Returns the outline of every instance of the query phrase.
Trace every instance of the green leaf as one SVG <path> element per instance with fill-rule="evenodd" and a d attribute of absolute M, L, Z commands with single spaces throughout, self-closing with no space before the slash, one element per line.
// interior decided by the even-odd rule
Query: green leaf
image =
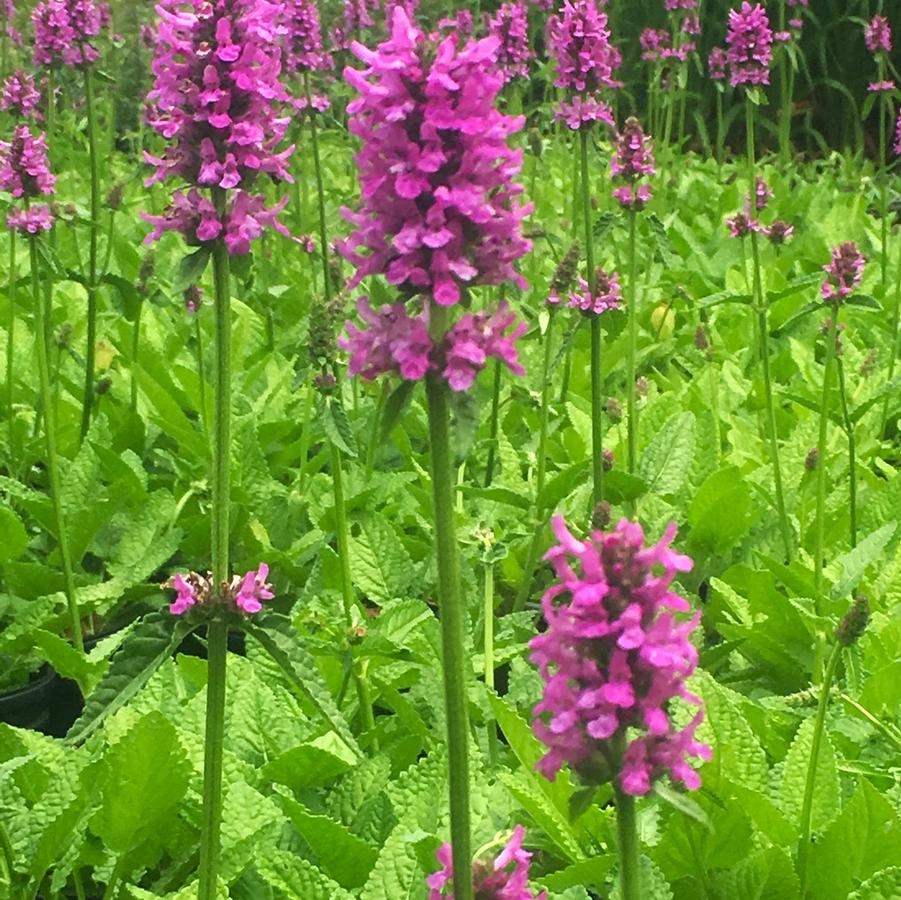
<path fill-rule="evenodd" d="M 855 588 L 869 567 L 881 559 L 884 550 L 895 533 L 897 523 L 893 521 L 884 525 L 860 541 L 856 547 L 838 558 L 837 563 L 841 566 L 842 578 L 832 587 L 831 594 L 832 598 L 839 598 L 847 595 Z"/>
<path fill-rule="evenodd" d="M 598 789 L 596 786 L 590 786 L 576 791 L 569 797 L 569 818 L 572 823 L 583 814 L 594 804 Z"/>
<path fill-rule="evenodd" d="M 266 850 L 256 862 L 256 868 L 263 880 L 275 891 L 275 895 L 283 900 L 352 900 L 352 895 L 306 860 L 288 851 L 273 847 Z"/>
<path fill-rule="evenodd" d="M 673 495 L 682 487 L 689 473 L 694 455 L 695 439 L 695 420 L 692 412 L 681 412 L 670 417 L 645 450 L 639 465 L 638 474 L 648 484 L 648 490 L 661 496 Z"/>
<path fill-rule="evenodd" d="M 265 796 L 242 780 L 236 780 L 228 784 L 225 794 L 222 821 L 222 847 L 220 874 L 225 881 L 232 884 L 259 856 L 261 847 L 269 847 L 276 842 L 286 822 L 284 815 L 276 802 L 269 797 Z"/>
<path fill-rule="evenodd" d="M 366 883 L 379 855 L 377 849 L 350 832 L 346 827 L 326 816 L 313 814 L 292 798 L 280 797 L 282 806 L 298 832 L 308 845 L 324 871 L 345 888 L 359 887 Z"/>
<path fill-rule="evenodd" d="M 414 565 L 396 531 L 384 517 L 379 515 L 370 515 L 361 521 L 359 534 L 350 540 L 351 565 L 355 581 L 360 590 L 371 600 L 382 605 L 395 598 L 403 596 L 414 572 Z"/>
<path fill-rule="evenodd" d="M 481 487 L 477 485 L 463 485 L 457 488 L 464 497 L 471 497 L 475 499 L 499 503 L 524 510 L 528 510 L 531 505 L 530 499 L 525 495 L 508 488 L 500 487 Z"/>
<path fill-rule="evenodd" d="M 848 900 L 897 900 L 901 895 L 901 865 L 884 869 L 862 884 L 858 890 L 849 895 Z"/>
<path fill-rule="evenodd" d="M 478 408 L 474 391 L 452 391 L 448 390 L 448 399 L 452 415 L 451 439 L 455 455 L 455 464 L 460 465 L 466 460 L 473 446 L 479 425 Z"/>
<path fill-rule="evenodd" d="M 274 661 L 279 665 L 299 694 L 309 702 L 358 758 L 362 758 L 363 754 L 321 676 L 314 657 L 309 651 L 300 635 L 285 616 L 268 611 L 254 621 L 245 623 L 245 631 L 258 642 Z"/>
<path fill-rule="evenodd" d="M 707 478 L 695 494 L 688 512 L 688 520 L 691 526 L 689 541 L 695 546 L 700 545 L 712 553 L 727 553 L 747 532 L 751 525 L 751 494 L 738 468 L 729 466 L 714 473 Z"/>
<path fill-rule="evenodd" d="M 181 294 L 199 282 L 206 268 L 211 257 L 211 250 L 205 246 L 183 257 L 176 270 L 173 280 L 172 289 L 177 294 Z"/>
<path fill-rule="evenodd" d="M 572 492 L 575 487 L 584 479 L 590 468 L 590 460 L 586 459 L 567 467 L 550 479 L 536 499 L 536 505 L 539 510 L 549 510 L 556 509 L 560 502 Z"/>
<path fill-rule="evenodd" d="M 356 758 L 341 744 L 337 740 L 327 741 L 328 749 L 320 745 L 324 738 L 304 744 L 286 751 L 264 766 L 261 773 L 264 778 L 287 786 L 296 792 L 313 787 L 321 787 L 333 782 L 355 764 Z"/>
<path fill-rule="evenodd" d="M 117 856 L 121 857 L 149 843 L 159 843 L 167 822 L 182 802 L 189 783 L 192 767 L 179 740 L 174 726 L 159 712 L 153 711 L 139 719 L 109 750 L 104 757 L 105 773 L 102 804 L 91 820 L 91 829 Z"/>
<path fill-rule="evenodd" d="M 89 693 L 104 667 L 103 662 L 91 662 L 87 656 L 57 634 L 41 629 L 33 631 L 33 640 L 40 652 L 41 657 L 47 661 L 60 676 L 76 681 L 84 693 Z"/>
<path fill-rule="evenodd" d="M 751 856 L 734 868 L 718 876 L 713 885 L 713 900 L 798 900 L 800 893 L 800 885 L 791 860 L 786 851 L 773 847 Z"/>
<path fill-rule="evenodd" d="M 789 821 L 797 824 L 797 833 L 800 834 L 800 819 L 815 724 L 812 716 L 802 723 L 792 743 L 785 760 L 781 792 L 781 807 Z M 814 833 L 822 831 L 840 812 L 841 791 L 834 753 L 828 734 L 824 732 L 820 746 L 817 769 L 814 784 L 812 811 L 812 829 Z"/>
<path fill-rule="evenodd" d="M 572 864 L 549 875 L 542 876 L 538 880 L 542 887 L 553 892 L 562 892 L 571 887 L 582 886 L 600 890 L 604 887 L 608 875 L 616 863 L 616 858 L 613 854 L 593 857 L 577 863 Z"/>
<path fill-rule="evenodd" d="M 641 900 L 672 900 L 673 892 L 664 875 L 655 863 L 646 856 L 640 856 L 639 861 L 639 887 L 638 894 Z M 614 888 L 610 895 L 610 900 L 622 900 L 622 892 L 619 877 L 617 877 Z"/>
<path fill-rule="evenodd" d="M 692 798 L 684 792 L 675 789 L 669 785 L 659 781 L 654 788 L 654 793 L 662 800 L 684 815 L 688 816 L 701 824 L 707 829 L 712 831 L 713 827 L 709 817 L 702 807 Z"/>
<path fill-rule="evenodd" d="M 418 861 L 414 842 L 410 839 L 414 833 L 407 821 L 401 821 L 392 831 L 380 852 L 374 867 L 360 895 L 360 900 L 421 900 L 424 888 L 423 877 Z"/>
<path fill-rule="evenodd" d="M 194 627 L 164 611 L 151 613 L 138 623 L 113 656 L 108 672 L 86 700 L 84 710 L 67 735 L 67 741 L 82 742 L 100 726 L 102 722 L 132 699 L 149 680 L 162 663 L 169 658 Z"/>
<path fill-rule="evenodd" d="M 321 419 L 324 430 L 331 442 L 350 458 L 355 458 L 359 455 L 356 439 L 340 399 L 336 395 L 325 398 Z"/>
<path fill-rule="evenodd" d="M 647 492 L 648 486 L 642 479 L 623 470 L 614 469 L 604 475 L 604 489 L 607 500 L 615 504 L 620 504 L 632 501 L 637 499 Z"/>
<path fill-rule="evenodd" d="M 811 894 L 819 900 L 846 900 L 855 884 L 901 859 L 901 823 L 891 803 L 865 780 L 861 780 L 859 788 L 852 799 L 826 832 L 813 846 L 808 870 Z"/>
<path fill-rule="evenodd" d="M 0 564 L 17 559 L 23 554 L 28 545 L 28 535 L 18 515 L 12 510 L 7 507 L 0 507 Z"/>
<path fill-rule="evenodd" d="M 415 381 L 404 380 L 393 390 L 386 400 L 380 425 L 380 443 L 386 442 L 410 405 L 416 385 Z"/>
<path fill-rule="evenodd" d="M 863 294 L 856 294 L 842 301 L 845 306 L 853 306 L 874 311 L 883 311 L 884 309 L 881 303 L 872 296 Z"/>

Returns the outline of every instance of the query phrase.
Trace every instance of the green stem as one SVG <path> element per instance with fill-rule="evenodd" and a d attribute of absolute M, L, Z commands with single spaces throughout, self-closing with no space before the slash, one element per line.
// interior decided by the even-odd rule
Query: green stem
<path fill-rule="evenodd" d="M 471 869 L 470 792 L 468 743 L 469 737 L 469 718 L 466 688 L 466 665 L 464 607 L 461 589 L 454 516 L 454 487 L 449 418 L 448 386 L 440 377 L 430 372 L 426 383 L 438 577 L 438 596 L 442 637 L 444 683 L 448 741 L 450 820 L 455 896 L 458 900 L 474 900 Z M 430 309 L 432 338 L 437 342 L 443 339 L 448 327 L 448 314 L 445 308 L 432 304 Z"/>
<path fill-rule="evenodd" d="M 857 484 L 856 461 L 856 443 L 855 426 L 851 418 L 847 398 L 843 363 L 841 357 L 836 356 L 840 397 L 845 430 L 847 434 L 849 449 L 849 486 L 850 518 L 850 538 L 852 547 L 857 547 Z"/>
<path fill-rule="evenodd" d="M 716 93 L 716 109 L 717 131 L 716 159 L 718 168 L 722 166 L 724 153 L 725 136 L 724 129 L 723 102 L 723 92 L 717 88 Z"/>
<path fill-rule="evenodd" d="M 378 448 L 383 414 L 390 388 L 388 380 L 384 378 L 377 403 L 373 413 L 365 465 L 365 481 L 368 483 L 372 476 L 374 469 L 375 456 Z"/>
<path fill-rule="evenodd" d="M 86 900 L 86 896 L 80 872 L 77 868 L 73 870 L 73 883 L 75 888 L 77 900 Z"/>
<path fill-rule="evenodd" d="M 208 675 L 204 754 L 203 806 L 199 870 L 198 900 L 216 900 L 220 849 L 220 834 L 222 814 L 222 777 L 225 719 L 228 627 L 226 623 L 217 620 L 210 623 L 208 629 Z"/>
<path fill-rule="evenodd" d="M 314 392 L 310 384 L 307 384 L 302 417 L 302 430 L 300 438 L 298 472 L 298 490 L 302 492 L 305 477 L 309 451 L 310 439 L 310 433 L 312 426 L 311 418 Z"/>
<path fill-rule="evenodd" d="M 603 499 L 602 423 L 603 407 L 601 367 L 601 324 L 599 315 L 593 314 L 591 318 L 591 394 L 593 506 Z M 588 151 L 588 130 L 584 127 L 580 132 L 580 145 L 582 208 L 586 250 L 587 280 L 591 297 L 596 295 L 596 277 L 590 189 Z"/>
<path fill-rule="evenodd" d="M 754 291 L 761 359 L 763 372 L 771 459 L 774 475 L 776 502 L 786 561 L 792 561 L 792 544 L 791 533 L 785 505 L 777 432 L 768 340 L 768 312 L 763 290 L 760 257 L 756 231 L 752 229 L 750 236 L 752 250 Z M 754 105 L 746 98 L 747 149 L 749 173 L 749 191 L 751 215 L 755 213 L 756 182 L 754 133 Z"/>
<path fill-rule="evenodd" d="M 788 72 L 791 66 L 791 62 L 787 47 L 783 47 L 781 53 L 781 60 L 779 68 L 781 105 L 778 131 L 780 160 L 784 168 L 790 162 L 790 132 L 791 98 L 788 83 Z M 779 9 L 779 31 L 786 32 L 786 5 L 785 0 L 780 0 Z"/>
<path fill-rule="evenodd" d="M 202 428 L 206 428 L 207 419 L 206 378 L 205 359 L 202 330 L 200 320 L 200 309 L 198 308 L 193 315 L 194 321 L 195 339 L 199 387 L 200 423 Z"/>
<path fill-rule="evenodd" d="M 880 282 L 882 287 L 882 298 L 884 302 L 887 286 L 888 252 L 888 215 L 887 180 L 886 116 L 891 114 L 887 106 L 890 101 L 884 93 L 879 94 L 879 117 L 880 163 L 879 178 L 880 200 L 881 232 Z M 884 66 L 880 61 L 879 81 L 884 80 Z"/>
<path fill-rule="evenodd" d="M 35 337 L 38 362 L 41 396 L 44 413 L 47 466 L 50 484 L 50 489 L 64 576 L 65 590 L 72 631 L 72 642 L 80 652 L 84 651 L 80 612 L 78 606 L 74 577 L 62 500 L 56 439 L 56 422 L 51 393 L 46 328 L 44 320 L 44 300 L 42 296 L 38 264 L 37 237 L 32 236 L 29 240 L 32 290 L 35 322 Z"/>
<path fill-rule="evenodd" d="M 806 777 L 801 813 L 801 835 L 798 846 L 797 857 L 797 871 L 801 887 L 800 896 L 803 900 L 807 891 L 808 863 L 811 839 L 812 808 L 820 748 L 822 741 L 829 695 L 841 653 L 841 645 L 837 643 L 833 646 L 822 682 L 812 738 L 810 756 Z"/>
<path fill-rule="evenodd" d="M 231 432 L 231 296 L 228 255 L 224 242 L 217 239 L 212 252 L 214 288 L 215 336 L 215 381 L 212 489 L 212 567 L 213 581 L 219 591 L 229 578 L 229 548 Z M 228 625 L 215 619 L 210 623 L 208 633 L 208 673 L 204 763 L 203 808 L 199 870 L 198 900 L 216 900 L 218 880 L 222 807 L 222 778 L 226 682 Z M 220 219 L 225 216 L 226 198 L 224 190 L 215 187 L 213 198 Z"/>
<path fill-rule="evenodd" d="M 633 209 L 629 214 L 628 275 L 627 294 L 628 340 L 627 363 L 627 410 L 628 472 L 633 475 L 637 467 L 637 418 L 636 389 L 637 327 L 636 292 L 636 214 Z"/>
<path fill-rule="evenodd" d="M 84 68 L 85 105 L 87 120 L 87 132 L 89 148 L 89 161 L 91 186 L 90 199 L 89 263 L 87 277 L 87 338 L 85 370 L 85 382 L 82 411 L 81 428 L 81 439 L 83 440 L 89 429 L 94 399 L 95 362 L 96 352 L 98 269 L 98 241 L 100 225 L 100 193 L 93 80 L 93 68 L 89 65 Z"/>
<path fill-rule="evenodd" d="M 899 324 L 901 324 L 901 251 L 899 257 L 896 270 L 896 280 L 894 290 L 891 324 L 891 339 L 887 382 L 891 382 L 894 378 L 897 359 L 899 355 L 899 341 L 901 341 L 901 334 L 899 334 Z M 890 392 L 886 396 L 883 406 L 882 412 L 880 433 L 884 432 L 887 422 L 889 411 L 889 406 L 892 395 Z M 901 243 L 898 248 L 901 250 Z"/>
<path fill-rule="evenodd" d="M 547 331 L 544 337 L 541 404 L 539 426 L 538 462 L 535 495 L 533 503 L 536 526 L 530 544 L 518 591 L 514 602 L 513 611 L 518 612 L 524 609 L 529 597 L 534 573 L 544 538 L 543 516 L 544 511 L 540 505 L 540 499 L 543 492 L 546 477 L 547 457 L 547 447 L 550 401 L 550 379 L 549 375 L 552 358 L 554 314 L 551 310 Z"/>
<path fill-rule="evenodd" d="M 495 631 L 494 582 L 494 568 L 491 562 L 485 561 L 483 605 L 484 625 L 484 673 L 485 683 L 488 689 L 493 692 L 495 687 L 494 637 Z M 499 749 L 496 722 L 490 717 L 486 720 L 487 740 L 489 759 L 492 765 L 496 765 L 499 757 Z"/>
<path fill-rule="evenodd" d="M 349 530 L 346 511 L 346 503 L 343 478 L 343 456 L 338 446 L 331 442 L 331 456 L 333 495 L 335 510 L 337 552 L 341 574 L 342 596 L 346 630 L 350 639 L 354 623 L 354 609 L 356 605 L 354 594 L 350 556 Z M 375 720 L 367 683 L 361 672 L 358 660 L 353 659 L 353 673 L 363 727 L 366 732 L 374 733 Z"/>
<path fill-rule="evenodd" d="M 16 230 L 11 230 L 9 234 L 9 286 L 8 290 L 9 304 L 9 312 L 6 369 L 9 442 L 9 450 L 11 459 L 10 470 L 14 472 L 17 455 L 15 451 L 15 417 L 14 364 L 15 346 L 17 275 L 16 250 Z"/>
<path fill-rule="evenodd" d="M 140 344 L 141 326 L 144 303 L 143 296 L 139 301 L 134 324 L 132 336 L 132 364 L 130 388 L 130 406 L 132 413 L 136 412 L 137 408 L 138 391 L 139 381 L 137 371 Z"/>
<path fill-rule="evenodd" d="M 817 615 L 822 615 L 825 527 L 826 472 L 827 466 L 826 452 L 827 430 L 829 414 L 829 398 L 831 386 L 832 364 L 834 359 L 838 324 L 838 309 L 837 304 L 832 310 L 826 342 L 822 395 L 819 425 L 816 494 L 814 565 L 814 607 Z M 818 683 L 822 657 L 822 641 L 818 638 L 814 679 L 814 683 Z"/>
<path fill-rule="evenodd" d="M 639 843 L 635 803 L 635 798 L 625 792 L 615 783 L 614 794 L 617 817 L 617 824 L 620 886 L 622 900 L 640 900 L 641 894 L 639 856 Z"/>
<path fill-rule="evenodd" d="M 324 282 L 324 291 L 327 301 L 331 301 L 332 293 L 332 287 L 329 269 L 328 245 L 324 191 L 316 117 L 312 106 L 308 75 L 304 72 L 304 88 L 308 106 L 310 129 L 310 137 L 318 199 L 319 233 L 321 248 L 321 257 Z"/>
<path fill-rule="evenodd" d="M 493 371 L 492 403 L 489 424 L 489 446 L 486 464 L 485 485 L 487 488 L 492 484 L 496 462 L 499 421 L 499 409 L 502 373 L 500 359 L 495 359 Z"/>

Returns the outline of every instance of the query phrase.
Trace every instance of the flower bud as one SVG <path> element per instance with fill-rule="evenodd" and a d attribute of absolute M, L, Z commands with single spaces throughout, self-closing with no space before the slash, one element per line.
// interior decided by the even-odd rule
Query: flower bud
<path fill-rule="evenodd" d="M 602 531 L 606 529 L 610 522 L 612 517 L 611 506 L 609 502 L 605 501 L 600 501 L 595 507 L 593 511 L 591 525 L 593 530 L 598 531 Z"/>
<path fill-rule="evenodd" d="M 119 210 L 121 207 L 124 194 L 125 186 L 124 182 L 117 182 L 107 195 L 106 204 L 111 210 Z"/>
<path fill-rule="evenodd" d="M 818 468 L 819 462 L 819 447 L 813 447 L 807 453 L 804 464 L 807 471 L 814 471 Z"/>
<path fill-rule="evenodd" d="M 613 451 L 609 449 L 602 451 L 602 464 L 604 472 L 608 472 L 613 469 L 615 462 L 615 457 Z"/>
<path fill-rule="evenodd" d="M 621 421 L 623 414 L 622 406 L 621 405 L 616 398 L 611 397 L 607 399 L 606 410 L 608 418 L 614 423 Z"/>
<path fill-rule="evenodd" d="M 856 643 L 865 631 L 869 621 L 870 611 L 868 598 L 861 594 L 856 597 L 851 607 L 836 629 L 836 639 L 841 646 L 848 647 Z"/>

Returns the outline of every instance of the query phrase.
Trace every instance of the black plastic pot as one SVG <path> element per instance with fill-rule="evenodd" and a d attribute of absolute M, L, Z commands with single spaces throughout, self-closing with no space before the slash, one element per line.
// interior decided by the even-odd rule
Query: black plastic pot
<path fill-rule="evenodd" d="M 52 721 L 53 696 L 60 680 L 56 673 L 50 667 L 45 665 L 33 676 L 31 682 L 23 687 L 0 695 L 0 721 L 17 727 L 26 728 L 47 733 Z"/>

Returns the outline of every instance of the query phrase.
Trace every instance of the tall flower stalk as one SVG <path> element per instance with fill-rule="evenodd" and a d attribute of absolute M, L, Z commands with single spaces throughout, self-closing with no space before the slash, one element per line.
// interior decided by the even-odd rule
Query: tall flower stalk
<path fill-rule="evenodd" d="M 42 0 L 35 9 L 32 16 L 35 29 L 35 63 L 55 69 L 71 66 L 81 71 L 84 90 L 90 178 L 90 207 L 88 268 L 85 276 L 87 299 L 87 324 L 84 389 L 82 402 L 81 435 L 82 441 L 88 432 L 94 402 L 97 334 L 97 297 L 99 285 L 99 243 L 101 203 L 95 94 L 94 89 L 93 65 L 101 56 L 93 43 L 110 21 L 108 7 L 90 0 Z M 48 108 L 54 104 L 52 77 L 48 86 Z M 48 131 L 53 127 L 48 118 Z"/>
<path fill-rule="evenodd" d="M 32 204 L 34 200 L 53 194 L 56 179 L 49 169 L 46 140 L 43 134 L 33 135 L 27 124 L 16 127 L 11 142 L 0 141 L 0 190 L 9 192 L 21 205 L 13 207 L 7 215 L 7 225 L 11 232 L 26 237 L 29 244 L 35 339 L 41 401 L 43 408 L 49 487 L 64 578 L 65 591 L 72 632 L 72 643 L 80 652 L 84 651 L 82 631 L 65 515 L 63 511 L 56 429 L 55 407 L 51 390 L 46 315 L 46 299 L 42 294 L 38 242 L 42 233 L 52 230 L 55 218 L 46 204 Z"/>
<path fill-rule="evenodd" d="M 450 431 L 452 393 L 467 390 L 492 356 L 522 375 L 513 343 L 525 330 L 503 302 L 497 312 L 467 312 L 454 322 L 453 309 L 475 285 L 526 284 L 512 266 L 531 246 L 521 235 L 521 219 L 530 211 L 516 200 L 523 189 L 512 180 L 521 170 L 522 152 L 508 148 L 507 137 L 522 127 L 523 119 L 504 116 L 494 107 L 504 79 L 496 70 L 497 36 L 458 46 L 455 34 L 433 43 L 410 19 L 401 5 L 393 8 L 390 37 L 373 51 L 355 42 L 350 47 L 366 68 L 345 70 L 345 78 L 360 95 L 348 105 L 351 132 L 363 142 L 356 159 L 361 181 L 362 208 L 344 212 L 356 229 L 340 250 L 356 267 L 352 288 L 368 275 L 384 275 L 401 297 L 375 311 L 363 297 L 356 306 L 368 329 L 349 323 L 342 347 L 351 352 L 349 372 L 371 379 L 391 371 L 410 381 L 426 380 L 433 504 L 448 743 L 452 873 L 456 900 L 473 900 L 468 742 L 469 736 L 465 618 L 455 528 L 455 482 Z"/>
<path fill-rule="evenodd" d="M 740 9 L 730 11 L 727 38 L 727 60 L 732 87 L 745 86 L 747 159 L 749 181 L 747 205 L 747 228 L 750 232 L 753 276 L 753 299 L 756 318 L 759 357 L 762 363 L 771 464 L 773 468 L 775 497 L 785 558 L 791 560 L 793 553 L 793 542 L 785 503 L 778 440 L 770 360 L 768 310 L 763 284 L 757 229 L 754 222 L 754 211 L 759 209 L 755 154 L 755 123 L 754 110 L 758 99 L 755 93 L 760 85 L 768 85 L 774 36 L 765 10 L 759 3 L 753 6 L 745 0 Z"/>
<path fill-rule="evenodd" d="M 823 300 L 831 314 L 825 328 L 826 338 L 822 396 L 819 421 L 815 525 L 814 564 L 814 605 L 818 615 L 823 613 L 823 581 L 825 538 L 825 518 L 827 451 L 827 433 L 832 385 L 832 372 L 835 359 L 839 330 L 839 310 L 842 302 L 851 295 L 861 281 L 865 262 L 855 243 L 849 242 L 833 248 L 831 262 L 823 267 L 828 276 L 822 287 Z M 818 684 L 822 673 L 823 643 L 818 640 L 814 674 L 814 681 Z"/>
<path fill-rule="evenodd" d="M 813 803 L 820 750 L 825 730 L 825 719 L 833 683 L 843 649 L 848 648 L 857 642 L 865 630 L 869 619 L 869 603 L 865 597 L 861 596 L 856 598 L 849 611 L 836 629 L 835 642 L 828 659 L 820 689 L 803 794 L 796 868 L 801 888 L 799 896 L 803 898 L 807 896 Z"/>
<path fill-rule="evenodd" d="M 618 822 L 621 893 L 628 900 L 640 899 L 639 842 L 634 798 L 649 793 L 654 782 L 663 775 L 692 791 L 700 786 L 700 776 L 688 763 L 689 757 L 711 758 L 710 748 L 693 739 L 704 713 L 699 710 L 685 729 L 677 730 L 671 718 L 671 704 L 678 698 L 690 705 L 702 704 L 684 685 L 697 666 L 698 654 L 689 637 L 699 623 L 700 613 L 681 621 L 673 614 L 691 612 L 687 601 L 669 589 L 677 573 L 690 570 L 693 561 L 669 548 L 677 529 L 671 524 L 658 544 L 646 547 L 641 526 L 623 519 L 610 534 L 595 529 L 584 541 L 573 536 L 560 515 L 551 522 L 558 542 L 546 555 L 558 577 L 542 599 L 547 629 L 531 641 L 532 657 L 545 683 L 543 698 L 535 708 L 534 733 L 549 749 L 536 768 L 552 781 L 563 766 L 568 764 L 580 781 L 591 788 L 612 782 Z"/>
<path fill-rule="evenodd" d="M 601 92 L 621 85 L 613 76 L 621 61 L 619 51 L 610 44 L 607 15 L 599 10 L 594 0 L 565 0 L 562 11 L 549 19 L 547 31 L 548 46 L 556 67 L 555 85 L 565 91 L 564 98 L 558 105 L 555 115 L 578 134 L 581 205 L 579 213 L 582 219 L 586 257 L 586 286 L 588 297 L 597 298 L 598 292 L 594 247 L 593 218 L 591 202 L 590 127 L 597 120 L 613 126 L 612 114 Z M 590 323 L 591 370 L 592 468 L 593 504 L 603 500 L 603 427 L 602 332 L 599 314 L 593 314 Z"/>
<path fill-rule="evenodd" d="M 636 247 L 637 214 L 652 197 L 651 187 L 645 183 L 639 184 L 646 178 L 655 174 L 654 159 L 649 138 L 644 133 L 637 119 L 629 118 L 617 138 L 615 151 L 611 161 L 611 174 L 621 185 L 614 190 L 613 195 L 628 215 L 628 279 L 626 287 L 626 301 L 628 337 L 627 354 L 627 456 L 628 472 L 633 475 L 637 468 L 638 441 L 637 437 L 638 417 L 636 400 L 637 352 L 637 320 L 636 297 L 637 292 Z"/>
<path fill-rule="evenodd" d="M 147 185 L 173 176 L 190 188 L 176 191 L 163 215 L 143 215 L 155 228 L 148 242 L 168 231 L 179 231 L 200 253 L 212 259 L 214 314 L 214 400 L 211 541 L 212 580 L 207 591 L 214 613 L 209 622 L 208 670 L 202 827 L 199 869 L 199 900 L 213 900 L 217 894 L 222 806 L 222 767 L 225 707 L 229 597 L 248 613 L 259 610 L 259 603 L 245 591 L 230 593 L 229 571 L 231 426 L 231 322 L 230 255 L 244 255 L 268 225 L 288 234 L 276 217 L 288 200 L 267 209 L 263 195 L 249 192 L 259 175 L 290 181 L 287 162 L 293 148 L 277 151 L 289 121 L 280 115 L 278 104 L 289 99 L 280 79 L 280 52 L 277 43 L 280 7 L 263 0 L 161 0 L 156 34 L 155 83 L 148 97 L 150 126 L 172 141 L 161 156 L 144 155 L 156 170 Z M 245 579 L 245 588 L 255 590 L 256 581 Z M 260 572 L 260 586 L 265 583 L 265 572 Z"/>

